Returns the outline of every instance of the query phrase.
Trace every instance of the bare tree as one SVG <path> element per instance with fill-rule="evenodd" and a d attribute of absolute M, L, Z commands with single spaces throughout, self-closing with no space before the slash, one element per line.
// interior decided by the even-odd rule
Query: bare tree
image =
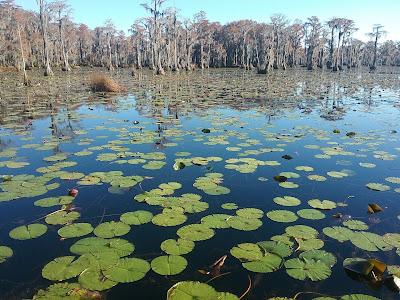
<path fill-rule="evenodd" d="M 386 34 L 386 31 L 382 30 L 382 29 L 384 26 L 380 24 L 375 24 L 373 27 L 373 31 L 370 33 L 368 33 L 369 36 L 374 39 L 374 47 L 373 58 L 372 62 L 370 66 L 370 70 L 375 70 L 376 68 L 377 56 L 378 44 L 379 40 L 382 36 Z"/>
<path fill-rule="evenodd" d="M 72 11 L 68 3 L 64 0 L 58 0 L 50 3 L 49 6 L 50 12 L 55 13 L 55 18 L 58 24 L 59 36 L 59 40 L 62 56 L 63 65 L 62 70 L 65 71 L 70 71 L 71 69 L 69 64 L 68 53 L 66 49 L 64 34 L 64 28 L 65 24 L 69 17 Z"/>
<path fill-rule="evenodd" d="M 165 74 L 165 72 L 162 66 L 161 62 L 160 47 L 159 48 L 160 40 L 160 23 L 159 19 L 163 16 L 163 12 L 161 10 L 161 5 L 167 0 L 149 0 L 149 3 L 143 3 L 142 5 L 145 9 L 147 11 L 151 14 L 152 18 L 152 25 L 153 29 L 152 38 L 153 62 L 153 64 L 156 68 L 156 73 L 160 75 Z"/>
<path fill-rule="evenodd" d="M 308 70 L 313 70 L 315 62 L 314 59 L 314 52 L 317 47 L 319 44 L 320 37 L 321 35 L 321 31 L 322 27 L 318 17 L 314 16 L 309 18 L 308 17 L 308 21 L 305 24 L 304 28 L 306 37 L 305 40 L 306 61 L 306 65 Z"/>
<path fill-rule="evenodd" d="M 43 41 L 43 46 L 44 58 L 45 70 L 44 75 L 47 76 L 52 76 L 53 72 L 50 66 L 49 52 L 48 43 L 48 31 L 47 33 L 48 25 L 48 8 L 46 0 L 37 0 L 37 4 L 39 5 L 39 10 L 40 22 L 41 30 Z"/>

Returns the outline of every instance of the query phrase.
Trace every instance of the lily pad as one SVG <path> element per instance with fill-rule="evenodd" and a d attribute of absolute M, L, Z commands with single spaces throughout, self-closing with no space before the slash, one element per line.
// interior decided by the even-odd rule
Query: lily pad
<path fill-rule="evenodd" d="M 74 211 L 70 212 L 69 212 L 63 210 L 53 213 L 49 214 L 45 219 L 45 223 L 52 225 L 63 225 L 69 223 L 70 223 L 76 220 L 80 217 L 80 213 Z"/>
<path fill-rule="evenodd" d="M 332 238 L 337 240 L 342 243 L 342 242 L 350 240 L 351 236 L 353 235 L 353 231 L 345 227 L 338 226 L 334 226 L 332 227 L 327 227 L 323 229 L 323 233 L 328 236 Z"/>
<path fill-rule="evenodd" d="M 252 231 L 257 229 L 262 226 L 262 221 L 258 219 L 254 218 L 246 218 L 238 216 L 233 216 L 227 219 L 227 223 L 233 228 L 239 230 L 248 231 Z"/>
<path fill-rule="evenodd" d="M 301 202 L 298 198 L 290 196 L 284 196 L 280 197 L 276 197 L 272 200 L 276 203 L 283 206 L 296 206 L 301 204 Z"/>
<path fill-rule="evenodd" d="M 312 208 L 324 210 L 329 210 L 333 209 L 337 207 L 337 205 L 335 202 L 328 200 L 322 200 L 322 201 L 318 199 L 311 199 L 313 200 L 309 200 L 308 203 Z"/>
<path fill-rule="evenodd" d="M 325 214 L 318 210 L 314 209 L 302 209 L 297 212 L 298 216 L 299 216 L 305 219 L 314 220 L 320 220 L 325 218 Z"/>
<path fill-rule="evenodd" d="M 209 239 L 214 236 L 215 233 L 214 230 L 202 224 L 191 224 L 185 226 L 178 229 L 177 234 L 180 238 L 192 241 L 200 241 Z"/>
<path fill-rule="evenodd" d="M 296 238 L 296 240 L 298 244 L 298 249 L 296 250 L 303 251 L 314 250 L 321 249 L 324 245 L 324 241 L 320 239 L 315 238 L 307 239 Z"/>
<path fill-rule="evenodd" d="M 221 205 L 221 208 L 228 210 L 234 210 L 238 208 L 237 204 L 233 203 L 225 203 Z"/>
<path fill-rule="evenodd" d="M 166 213 L 163 213 L 156 215 L 152 218 L 152 223 L 159 226 L 169 227 L 170 226 L 175 226 L 183 224 L 187 220 L 187 216 L 181 213 L 177 212 L 170 212 Z"/>
<path fill-rule="evenodd" d="M 130 226 L 124 223 L 120 222 L 111 221 L 109 222 L 105 222 L 98 225 L 93 231 L 96 236 L 104 238 L 111 238 L 125 235 L 126 234 L 130 231 Z"/>
<path fill-rule="evenodd" d="M 321 261 L 317 261 L 313 259 L 308 259 L 306 258 L 302 259 L 298 258 L 294 258 L 286 261 L 284 264 L 285 265 L 287 274 L 292 277 L 299 280 L 304 280 L 309 279 L 313 281 L 318 281 L 326 279 L 331 275 L 331 269 L 325 262 Z"/>
<path fill-rule="evenodd" d="M 380 250 L 385 251 L 389 251 L 393 249 L 393 246 L 392 246 L 384 241 L 382 236 L 369 232 L 357 231 L 359 232 L 354 232 L 350 238 L 350 240 L 353 244 L 354 245 L 359 248 L 368 251 L 378 251 Z"/>
<path fill-rule="evenodd" d="M 318 235 L 318 231 L 311 227 L 304 225 L 296 225 L 292 226 L 288 226 L 285 230 L 288 235 L 291 236 L 295 238 L 308 239 L 314 239 Z"/>
<path fill-rule="evenodd" d="M 151 265 L 151 269 L 158 274 L 163 275 L 175 275 L 180 273 L 185 269 L 187 265 L 187 261 L 184 257 L 175 255 L 167 255 L 165 256 L 161 256 L 156 258 L 152 260 Z"/>
<path fill-rule="evenodd" d="M 9 258 L 13 256 L 13 250 L 10 248 L 6 246 L 0 246 L 0 264 L 4 262 Z"/>
<path fill-rule="evenodd" d="M 262 259 L 262 258 L 264 254 L 261 247 L 259 245 L 252 243 L 241 243 L 234 247 L 230 250 L 231 255 L 242 261 L 256 261 Z"/>
<path fill-rule="evenodd" d="M 392 246 L 398 248 L 400 248 L 400 233 L 387 233 L 383 235 L 383 241 Z"/>
<path fill-rule="evenodd" d="M 106 290 L 111 288 L 118 284 L 117 282 L 111 280 L 104 276 L 104 275 L 100 269 L 96 267 L 90 267 L 86 269 L 80 274 L 80 275 L 78 280 L 81 285 L 89 290 L 100 291 Z"/>
<path fill-rule="evenodd" d="M 362 221 L 358 220 L 347 220 L 343 222 L 343 225 L 350 229 L 355 230 L 368 230 L 368 225 Z"/>
<path fill-rule="evenodd" d="M 242 266 L 246 269 L 252 272 L 261 273 L 267 273 L 276 271 L 280 266 L 282 262 L 282 258 L 279 256 L 275 254 L 269 253 L 265 253 L 263 257 L 259 260 L 242 263 Z"/>
<path fill-rule="evenodd" d="M 131 212 L 127 212 L 121 215 L 120 220 L 124 223 L 128 225 L 140 225 L 148 223 L 152 220 L 153 216 L 152 212 L 141 210 L 137 211 Z"/>
<path fill-rule="evenodd" d="M 306 259 L 310 259 L 323 262 L 327 265 L 331 267 L 336 264 L 337 260 L 335 256 L 331 253 L 323 250 L 311 250 L 303 252 L 299 255 L 299 258 Z"/>
<path fill-rule="evenodd" d="M 291 255 L 293 250 L 290 246 L 282 242 L 276 241 L 261 241 L 263 242 L 258 242 L 257 245 L 267 252 L 276 254 L 281 257 L 283 258 L 287 257 Z"/>
<path fill-rule="evenodd" d="M 61 281 L 69 279 L 76 277 L 82 273 L 89 265 L 89 261 L 84 259 L 75 259 L 75 256 L 65 256 L 56 258 L 50 262 L 43 268 L 42 272 L 42 276 L 48 280 L 57 281 Z"/>
<path fill-rule="evenodd" d="M 243 208 L 238 210 L 237 209 L 236 214 L 239 216 L 245 218 L 252 218 L 259 219 L 263 217 L 264 213 L 262 210 L 254 208 Z"/>
<path fill-rule="evenodd" d="M 87 290 L 77 283 L 68 283 L 57 283 L 50 286 L 44 290 L 40 290 L 33 296 L 33 300 L 50 300 L 54 299 L 61 300 L 61 299 L 66 300 L 79 300 L 94 297 L 99 297 L 100 295 L 95 292 Z"/>
<path fill-rule="evenodd" d="M 285 223 L 294 222 L 299 218 L 293 212 L 286 210 L 272 210 L 274 211 L 270 211 L 266 214 L 268 218 L 276 222 L 281 222 Z"/>
<path fill-rule="evenodd" d="M 97 237 L 87 237 L 89 238 L 84 238 L 80 240 L 75 243 L 70 247 L 70 251 L 75 254 L 80 255 L 91 253 L 92 254 L 96 254 L 103 253 L 112 252 L 116 254 L 121 257 L 128 256 L 133 252 L 135 248 L 133 244 L 126 240 L 118 238 L 108 239 Z"/>
<path fill-rule="evenodd" d="M 117 263 L 102 271 L 102 273 L 106 278 L 115 282 L 125 283 L 134 282 L 144 278 L 147 273 L 150 269 L 150 264 L 146 261 L 141 259 L 135 258 L 121 258 Z"/>
<path fill-rule="evenodd" d="M 190 253 L 194 248 L 196 244 L 192 241 L 179 238 L 178 240 L 169 239 L 162 242 L 160 248 L 165 252 L 170 255 L 181 255 Z"/>
<path fill-rule="evenodd" d="M 36 224 L 32 224 L 21 226 L 15 228 L 9 232 L 9 236 L 14 239 L 19 240 L 27 240 L 37 238 L 43 235 L 47 232 L 47 226 L 42 224 L 40 224 L 34 223 Z"/>
<path fill-rule="evenodd" d="M 65 238 L 72 238 L 84 236 L 93 232 L 93 228 L 91 224 L 89 223 L 75 223 L 73 224 L 64 226 L 58 230 L 58 234 L 62 237 Z"/>
<path fill-rule="evenodd" d="M 210 228 L 217 229 L 228 228 L 230 227 L 228 223 L 227 224 L 227 219 L 231 217 L 230 215 L 224 214 L 214 214 L 203 217 L 200 222 Z"/>
<path fill-rule="evenodd" d="M 180 300 L 184 299 L 191 300 L 205 300 L 218 299 L 218 294 L 216 290 L 212 287 L 204 283 L 193 281 L 186 281 L 182 282 L 179 282 L 173 286 L 168 290 L 167 296 L 167 300 Z"/>
<path fill-rule="evenodd" d="M 290 189 L 298 188 L 299 186 L 298 184 L 288 181 L 284 182 L 280 182 L 279 185 L 280 187 Z"/>
<path fill-rule="evenodd" d="M 390 186 L 385 185 L 380 183 L 369 183 L 365 186 L 369 189 L 375 191 L 386 191 L 390 190 Z"/>

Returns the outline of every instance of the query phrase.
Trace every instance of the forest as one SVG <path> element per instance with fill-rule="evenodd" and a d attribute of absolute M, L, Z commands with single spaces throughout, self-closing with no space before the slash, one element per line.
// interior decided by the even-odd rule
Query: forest
<path fill-rule="evenodd" d="M 241 20 L 224 24 L 209 21 L 205 12 L 201 11 L 190 18 L 180 17 L 178 9 L 168 7 L 169 3 L 165 0 L 150 0 L 142 5 L 147 15 L 134 21 L 128 35 L 123 31 L 117 29 L 111 20 L 107 20 L 103 25 L 92 29 L 86 25 L 73 23 L 73 10 L 66 0 L 47 1 L 37 0 L 38 12 L 28 11 L 17 6 L 14 0 L 1 0 L 0 5 L 0 67 L 14 67 L 24 72 L 25 83 L 29 82 L 25 70 L 43 66 L 45 75 L 52 75 L 55 67 L 67 72 L 77 66 L 104 67 L 110 69 L 130 67 L 136 69 L 147 67 L 153 70 L 157 74 L 163 74 L 168 71 L 191 70 L 195 68 L 239 67 L 245 69 L 256 69 L 259 74 L 264 74 L 276 69 L 285 69 L 297 66 L 301 66 L 311 70 L 318 68 L 338 71 L 348 68 L 366 66 L 373 70 L 379 65 L 388 66 L 400 66 L 400 41 L 384 40 L 385 28 L 379 24 L 374 25 L 370 33 L 365 34 L 370 37 L 367 43 L 355 38 L 354 34 L 358 29 L 355 21 L 335 16 L 325 22 L 313 15 L 306 20 L 288 20 L 284 15 L 274 14 L 262 24 L 251 20 Z"/>

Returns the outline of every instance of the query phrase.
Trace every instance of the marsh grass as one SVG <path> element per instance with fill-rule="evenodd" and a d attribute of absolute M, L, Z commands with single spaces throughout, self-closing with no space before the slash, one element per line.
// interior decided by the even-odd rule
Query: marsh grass
<path fill-rule="evenodd" d="M 106 75 L 101 73 L 97 73 L 99 74 L 94 74 L 90 76 L 89 81 L 90 89 L 94 92 L 119 92 L 124 91 L 124 88 L 113 79 Z"/>

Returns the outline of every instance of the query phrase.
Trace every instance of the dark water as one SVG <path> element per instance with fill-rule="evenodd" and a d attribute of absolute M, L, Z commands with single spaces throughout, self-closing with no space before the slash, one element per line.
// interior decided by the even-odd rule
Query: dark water
<path fill-rule="evenodd" d="M 235 214 L 235 210 L 223 210 L 220 205 L 233 201 L 240 208 L 257 208 L 263 210 L 262 226 L 256 230 L 216 229 L 212 239 L 196 242 L 193 252 L 183 255 L 189 263 L 183 273 L 173 276 L 161 276 L 150 270 L 144 279 L 133 283 L 119 284 L 102 294 L 108 299 L 165 299 L 167 290 L 178 281 L 193 280 L 204 282 L 212 278 L 198 273 L 222 256 L 229 254 L 222 271 L 231 273 L 209 282 L 214 288 L 240 296 L 248 288 L 248 274 L 254 286 L 245 299 L 265 299 L 276 296 L 290 297 L 301 291 L 320 293 L 333 296 L 355 293 L 371 295 L 381 299 L 398 299 L 398 293 L 384 284 L 370 284 L 366 281 L 352 279 L 342 267 L 343 259 L 350 257 L 377 258 L 389 265 L 400 265 L 400 258 L 396 251 L 364 251 L 348 241 L 341 243 L 323 234 L 322 228 L 342 225 L 343 220 L 332 217 L 337 213 L 365 222 L 369 227 L 367 231 L 383 235 L 388 232 L 400 233 L 400 184 L 386 181 L 387 177 L 400 177 L 400 88 L 397 70 L 382 74 L 350 73 L 340 76 L 324 73 L 313 74 L 298 70 L 294 75 L 288 72 L 265 77 L 230 70 L 212 71 L 154 80 L 148 73 L 135 80 L 127 79 L 126 73 L 116 74 L 129 88 L 129 94 L 108 96 L 90 94 L 76 82 L 85 75 L 85 71 L 77 72 L 62 83 L 56 79 L 45 86 L 51 96 L 45 97 L 33 91 L 25 92 L 19 87 L 6 87 L 2 79 L 1 150 L 16 149 L 10 157 L 1 157 L 0 161 L 29 162 L 21 168 L 0 167 L 0 175 L 31 174 L 41 176 L 36 169 L 53 164 L 42 159 L 58 153 L 65 153 L 76 165 L 62 170 L 87 174 L 100 171 L 122 171 L 124 176 L 137 175 L 147 177 L 144 181 L 122 193 L 115 194 L 108 192 L 109 184 L 81 186 L 74 180 L 54 179 L 48 183 L 58 182 L 61 186 L 42 195 L 0 202 L 0 245 L 12 248 L 14 254 L 0 265 L 0 299 L 29 299 L 39 290 L 54 283 L 41 277 L 41 269 L 56 257 L 72 255 L 68 248 L 82 237 L 61 240 L 57 232 L 61 225 L 47 225 L 48 231 L 39 238 L 21 241 L 9 238 L 9 232 L 16 227 L 32 223 L 46 224 L 43 217 L 61 208 L 57 206 L 46 208 L 34 206 L 35 201 L 46 197 L 67 195 L 69 189 L 77 187 L 80 192 L 72 204 L 81 215 L 75 222 L 91 223 L 94 227 L 103 222 L 118 221 L 121 213 L 145 209 L 155 215 L 162 212 L 162 207 L 133 200 L 134 196 L 158 187 L 160 183 L 177 182 L 183 185 L 174 195 L 192 193 L 200 195 L 210 208 L 200 213 L 187 214 L 188 220 L 180 226 L 162 227 L 150 223 L 131 227 L 130 233 L 120 237 L 134 243 L 135 251 L 130 255 L 150 261 L 163 253 L 159 246 L 165 239 L 177 239 L 176 230 L 185 225 L 199 223 L 202 217 L 216 213 Z M 318 238 L 324 241 L 323 249 L 334 254 L 337 260 L 328 279 L 314 282 L 294 279 L 287 274 L 284 265 L 274 272 L 265 274 L 249 272 L 228 251 L 238 244 L 269 240 L 272 236 L 284 234 L 286 226 L 306 224 L 319 231 Z M 348 204 L 325 212 L 326 217 L 321 220 L 299 219 L 291 223 L 274 222 L 265 216 L 268 211 L 280 209 L 296 212 L 304 208 L 311 208 L 306 202 L 311 199 L 324 199 Z M 157 170 L 144 169 L 142 164 L 135 165 L 95 160 L 102 153 L 116 153 L 125 151 L 148 153 L 161 152 L 165 154 L 165 166 Z M 209 195 L 193 186 L 194 180 L 210 172 L 223 173 L 222 185 L 230 189 L 230 194 Z M 278 161 L 280 166 L 258 166 L 254 172 L 244 174 L 224 167 L 227 159 L 249 157 L 262 161 Z M 177 171 L 173 169 L 177 152 L 191 152 L 188 157 L 218 157 L 222 160 L 202 166 L 193 165 Z M 288 180 L 298 184 L 298 188 L 288 189 L 282 187 L 272 178 L 282 172 L 295 172 L 301 177 Z M 286 207 L 273 203 L 273 197 L 296 196 L 301 202 L 300 206 Z M 379 183 L 389 186 L 391 190 L 379 192 L 366 188 L 367 183 Z M 30 144 L 45 144 L 50 141 L 55 143 L 50 151 L 23 147 Z M 367 214 L 367 203 L 378 203 L 385 210 L 376 214 Z M 107 145 L 104 149 L 94 150 L 88 156 L 77 156 L 73 154 L 93 147 Z M 318 158 L 328 148 L 342 149 L 335 155 Z M 326 174 L 331 171 L 342 171 L 350 176 L 335 178 Z M 326 176 L 326 181 L 320 182 L 307 179 L 310 174 Z M 260 150 L 266 147 L 275 151 L 246 155 L 246 150 Z M 153 138 L 137 143 L 132 143 L 134 137 L 148 135 Z M 310 172 L 296 170 L 296 166 L 310 166 L 315 169 Z M 126 147 L 123 151 L 109 149 L 111 144 Z M 359 162 L 376 164 L 374 168 L 360 167 Z M 298 257 L 300 251 L 296 251 L 287 259 Z M 228 151 L 226 147 L 239 147 L 238 151 Z M 317 145 L 319 149 L 309 149 L 308 145 Z M 345 136 L 349 132 L 356 132 L 354 137 Z M 294 158 L 289 160 L 281 157 L 286 154 Z M 311 300 L 317 293 L 302 298 Z M 203 128 L 210 129 L 210 133 L 202 133 Z M 78 282 L 76 277 L 67 282 Z M 14 80 L 13 74 L 6 79 Z M 341 133 L 332 133 L 335 128 Z"/>

